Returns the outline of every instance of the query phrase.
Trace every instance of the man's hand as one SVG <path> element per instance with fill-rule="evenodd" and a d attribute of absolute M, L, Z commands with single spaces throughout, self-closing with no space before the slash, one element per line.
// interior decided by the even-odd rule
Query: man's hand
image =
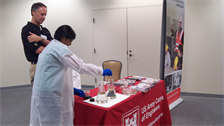
<path fill-rule="evenodd" d="M 43 39 L 41 37 L 33 33 L 29 32 L 30 34 L 27 38 L 29 42 L 39 42 Z"/>

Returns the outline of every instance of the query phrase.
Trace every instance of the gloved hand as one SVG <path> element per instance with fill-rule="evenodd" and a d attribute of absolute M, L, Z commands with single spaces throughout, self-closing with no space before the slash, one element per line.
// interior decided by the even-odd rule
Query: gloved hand
<path fill-rule="evenodd" d="M 77 96 L 84 97 L 85 95 L 85 93 L 80 89 L 78 89 L 74 88 L 74 95 L 79 95 Z"/>
<path fill-rule="evenodd" d="M 103 72 L 102 76 L 112 76 L 112 71 L 109 69 L 104 69 Z"/>

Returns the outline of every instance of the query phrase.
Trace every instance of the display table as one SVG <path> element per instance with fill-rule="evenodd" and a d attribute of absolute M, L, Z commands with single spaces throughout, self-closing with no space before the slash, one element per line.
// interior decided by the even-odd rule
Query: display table
<path fill-rule="evenodd" d="M 77 96 L 75 96 L 75 102 L 74 113 L 75 111 L 74 125 L 103 125 L 107 126 L 114 125 L 128 126 L 135 125 L 139 126 L 142 125 L 170 125 L 172 124 L 171 120 L 171 116 L 167 100 L 166 93 L 165 84 L 163 80 L 162 80 L 158 83 L 151 89 L 146 93 L 138 92 L 134 95 L 132 95 L 126 99 L 116 104 L 109 108 L 106 108 L 94 105 L 84 102 L 84 98 Z M 95 89 L 90 90 L 91 96 L 96 96 L 97 94 L 98 88 L 93 88 Z M 117 93 L 121 93 L 121 90 L 119 86 L 116 86 Z M 136 85 L 140 82 L 136 81 L 135 85 Z"/>

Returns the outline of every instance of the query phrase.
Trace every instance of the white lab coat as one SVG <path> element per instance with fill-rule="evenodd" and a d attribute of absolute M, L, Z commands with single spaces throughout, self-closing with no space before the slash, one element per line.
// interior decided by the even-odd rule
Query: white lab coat
<path fill-rule="evenodd" d="M 91 64 L 86 64 L 69 50 L 67 46 L 58 41 L 54 39 L 48 45 L 42 52 L 39 56 L 34 79 L 34 85 L 32 89 L 31 109 L 30 118 L 30 126 L 66 126 L 73 125 L 73 117 L 74 111 L 73 113 L 74 99 L 74 93 L 72 81 L 72 76 L 67 70 L 68 66 L 80 74 L 87 74 L 95 76 L 99 76 L 102 75 L 103 71 L 102 67 Z"/>
<path fill-rule="evenodd" d="M 171 60 L 169 52 L 168 51 L 166 56 L 165 54 L 165 67 L 171 67 Z"/>
<path fill-rule="evenodd" d="M 73 80 L 72 84 L 73 82 L 73 87 L 79 89 L 81 89 L 81 75 L 74 70 L 71 69 L 72 71 L 72 82 Z M 67 68 L 69 69 L 71 68 Z"/>

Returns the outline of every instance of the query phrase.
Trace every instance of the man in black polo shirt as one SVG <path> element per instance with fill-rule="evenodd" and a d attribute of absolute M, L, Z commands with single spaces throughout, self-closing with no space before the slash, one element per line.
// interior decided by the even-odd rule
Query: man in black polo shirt
<path fill-rule="evenodd" d="M 53 39 L 48 29 L 42 26 L 41 25 L 45 19 L 47 14 L 47 7 L 43 3 L 37 2 L 39 3 L 34 3 L 31 8 L 31 13 L 32 17 L 31 21 L 26 24 L 22 29 L 21 36 L 23 43 L 23 44 L 25 55 L 28 61 L 31 62 L 30 71 L 30 75 L 31 85 L 33 85 L 33 79 L 35 74 L 36 64 L 38 60 L 38 56 L 42 51 L 50 42 Z"/>

